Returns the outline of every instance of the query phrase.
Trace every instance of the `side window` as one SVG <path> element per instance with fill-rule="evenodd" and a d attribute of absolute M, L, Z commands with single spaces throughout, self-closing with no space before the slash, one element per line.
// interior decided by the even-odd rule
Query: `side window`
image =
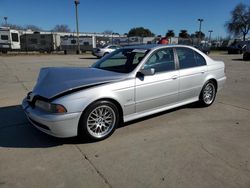
<path fill-rule="evenodd" d="M 85 46 L 89 46 L 90 45 L 89 42 L 84 42 L 83 45 Z"/>
<path fill-rule="evenodd" d="M 200 53 L 194 52 L 195 57 L 197 66 L 201 66 L 206 65 L 206 60 L 201 56 L 203 55 L 198 54 Z"/>
<path fill-rule="evenodd" d="M 9 39 L 8 35 L 1 35 L 1 40 L 8 40 Z"/>
<path fill-rule="evenodd" d="M 194 54 L 194 51 L 192 49 L 186 48 L 176 48 L 176 50 L 178 57 L 180 69 L 191 68 L 191 67 L 195 67 L 197 66 L 196 61 Z"/>
<path fill-rule="evenodd" d="M 154 68 L 156 73 L 159 72 L 164 72 L 168 71 L 175 70 L 175 65 L 173 49 L 171 48 L 164 48 L 166 49 L 162 49 L 155 51 L 144 65 L 144 69 L 153 68 Z"/>

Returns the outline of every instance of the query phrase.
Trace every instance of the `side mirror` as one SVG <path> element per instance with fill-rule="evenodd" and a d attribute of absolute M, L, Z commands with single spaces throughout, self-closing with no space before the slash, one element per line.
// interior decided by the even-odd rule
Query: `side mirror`
<path fill-rule="evenodd" d="M 144 75 L 147 76 L 154 75 L 155 73 L 155 69 L 154 68 L 150 68 L 148 69 L 141 69 L 139 72 Z"/>

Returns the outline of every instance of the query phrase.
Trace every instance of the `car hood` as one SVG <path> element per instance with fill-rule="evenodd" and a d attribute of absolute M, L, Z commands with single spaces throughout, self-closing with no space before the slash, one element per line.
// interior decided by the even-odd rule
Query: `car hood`
<path fill-rule="evenodd" d="M 124 74 L 112 72 L 94 68 L 58 67 L 51 68 L 41 68 L 38 79 L 36 84 L 32 92 L 34 95 L 38 95 L 45 98 L 50 99 L 71 90 L 103 84 L 120 80 L 124 78 Z"/>

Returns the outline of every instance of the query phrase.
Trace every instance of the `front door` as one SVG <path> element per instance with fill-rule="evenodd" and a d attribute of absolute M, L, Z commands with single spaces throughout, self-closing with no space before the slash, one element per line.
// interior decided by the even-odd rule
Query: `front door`
<path fill-rule="evenodd" d="M 144 75 L 138 76 L 136 79 L 136 89 L 135 93 L 136 99 L 136 111 L 137 113 L 145 111 L 159 108 L 176 103 L 178 99 L 179 76 L 179 72 L 176 68 L 175 60 L 174 55 L 173 48 L 166 48 L 161 49 L 154 52 L 143 66 L 143 69 L 147 69 L 154 68 L 155 70 L 155 74 L 146 76 Z"/>

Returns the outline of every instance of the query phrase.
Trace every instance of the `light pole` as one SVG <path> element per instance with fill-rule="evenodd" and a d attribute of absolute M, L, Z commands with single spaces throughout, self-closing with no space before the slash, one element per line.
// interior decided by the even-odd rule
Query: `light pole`
<path fill-rule="evenodd" d="M 7 21 L 8 17 L 4 17 L 5 23 L 6 27 L 7 25 Z"/>
<path fill-rule="evenodd" d="M 77 54 L 80 54 L 80 48 L 79 37 L 79 33 L 78 18 L 78 6 L 80 3 L 80 1 L 78 0 L 76 0 L 74 1 L 75 5 L 76 18 L 76 22 L 77 36 Z"/>
<path fill-rule="evenodd" d="M 202 23 L 204 20 L 199 18 L 198 21 L 200 22 L 199 25 L 199 44 L 201 41 L 201 27 Z"/>
<path fill-rule="evenodd" d="M 209 44 L 211 41 L 211 33 L 214 31 L 212 30 L 207 31 L 209 32 Z"/>

